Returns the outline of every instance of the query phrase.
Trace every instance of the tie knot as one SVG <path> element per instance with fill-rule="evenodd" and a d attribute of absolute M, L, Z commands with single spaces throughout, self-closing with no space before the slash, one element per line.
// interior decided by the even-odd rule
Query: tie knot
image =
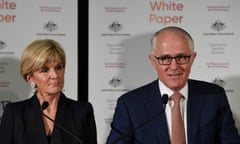
<path fill-rule="evenodd" d="M 174 92 L 174 93 L 171 97 L 172 100 L 176 103 L 178 103 L 182 97 L 182 95 L 178 92 Z"/>

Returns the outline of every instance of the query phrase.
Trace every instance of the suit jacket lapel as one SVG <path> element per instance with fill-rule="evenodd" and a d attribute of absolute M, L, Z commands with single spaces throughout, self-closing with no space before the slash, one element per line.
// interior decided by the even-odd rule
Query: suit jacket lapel
<path fill-rule="evenodd" d="M 55 122 L 62 126 L 65 129 L 69 129 L 66 127 L 66 123 L 67 124 L 72 122 L 66 121 L 68 122 L 64 121 L 64 120 L 68 118 L 69 118 L 71 117 L 66 114 L 68 113 L 65 113 L 65 109 L 66 109 L 68 108 L 64 105 L 63 101 L 64 97 L 62 94 L 59 100 L 57 114 L 55 120 Z M 66 139 L 65 134 L 66 136 L 66 132 L 60 128 L 55 123 L 54 128 L 54 129 L 51 140 L 51 144 L 56 144 L 54 143 L 60 144 L 69 142 L 70 143 L 71 143 L 71 139 Z"/>
<path fill-rule="evenodd" d="M 189 91 L 188 95 L 187 112 L 187 119 L 188 137 L 188 142 L 190 143 L 194 143 L 198 142 L 200 134 L 199 135 L 199 130 L 200 122 L 202 111 L 202 107 L 204 102 L 205 96 L 198 93 L 196 89 L 197 87 L 194 82 L 194 81 L 189 80 Z"/>
<path fill-rule="evenodd" d="M 72 107 L 66 103 L 66 97 L 63 95 L 62 94 L 59 100 L 57 114 L 55 120 L 58 124 L 62 126 L 64 129 L 68 131 L 68 132 L 65 131 L 55 124 L 54 127 L 54 129 L 51 140 L 51 144 L 56 144 L 69 143 L 74 144 L 78 142 L 69 134 L 67 133 L 69 132 L 75 135 L 76 136 L 78 136 L 75 130 L 76 128 L 75 122 L 73 120 L 73 114 L 71 109 Z"/>
<path fill-rule="evenodd" d="M 161 96 L 158 85 L 158 81 L 157 80 L 153 82 L 152 87 L 152 88 L 146 96 L 146 102 L 145 104 L 146 112 L 148 115 L 149 119 L 153 118 L 153 120 L 151 122 L 154 127 L 156 134 L 156 136 L 158 143 L 164 143 L 168 144 L 170 143 L 169 138 L 168 129 L 166 123 L 166 118 L 165 113 L 163 108 L 163 104 L 161 98 Z M 169 139 L 166 139 L 167 138 Z"/>
<path fill-rule="evenodd" d="M 157 80 L 153 82 L 151 90 L 148 93 L 150 94 L 146 94 L 146 99 L 145 108 L 149 118 L 150 120 L 155 115 L 159 114 L 159 115 L 156 119 L 151 122 L 154 126 L 154 128 L 156 132 L 156 136 L 160 144 L 161 143 L 170 143 L 169 134 L 167 126 L 166 116 L 165 116 L 163 108 L 163 104 L 161 98 L 160 92 L 158 86 L 158 82 Z M 189 81 L 189 86 L 188 90 L 189 90 L 188 94 L 187 113 L 187 119 L 188 139 L 188 143 L 197 143 L 199 139 L 200 134 L 199 133 L 199 129 L 202 110 L 202 107 L 204 103 L 205 97 L 203 94 L 199 94 L 197 90 L 197 86 L 194 81 L 190 80 Z M 167 137 L 168 139 L 165 138 Z"/>
<path fill-rule="evenodd" d="M 25 123 L 24 126 L 25 124 L 26 136 L 25 134 L 26 138 L 27 144 L 34 144 L 32 143 L 39 144 L 47 144 L 47 140 L 45 134 L 44 136 L 45 132 L 44 130 L 42 118 L 40 110 L 40 105 L 36 97 L 37 96 L 33 96 L 33 97 L 26 105 L 24 119 Z"/>

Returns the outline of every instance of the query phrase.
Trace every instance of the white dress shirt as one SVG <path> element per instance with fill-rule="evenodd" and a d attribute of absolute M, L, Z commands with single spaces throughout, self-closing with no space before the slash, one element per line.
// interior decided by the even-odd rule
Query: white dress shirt
<path fill-rule="evenodd" d="M 180 91 L 180 93 L 185 97 L 181 99 L 180 104 L 181 113 L 184 121 L 185 134 L 186 140 L 186 144 L 188 144 L 187 137 L 187 108 L 188 92 L 188 85 L 186 82 L 186 84 Z M 165 111 L 168 127 L 169 135 L 171 140 L 172 135 L 171 128 L 171 110 L 174 104 L 173 100 L 170 100 L 170 98 L 167 104 L 166 103 Z M 161 97 L 164 94 L 166 94 L 170 97 L 173 93 L 174 92 L 170 89 L 159 80 L 159 88 L 161 93 Z"/>

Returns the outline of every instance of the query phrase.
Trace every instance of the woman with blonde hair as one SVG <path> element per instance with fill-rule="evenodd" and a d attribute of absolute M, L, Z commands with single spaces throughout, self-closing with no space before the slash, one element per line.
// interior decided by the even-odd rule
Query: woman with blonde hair
<path fill-rule="evenodd" d="M 26 47 L 22 55 L 20 72 L 25 81 L 26 81 L 32 86 L 33 94 L 31 98 L 17 102 L 9 103 L 5 108 L 0 127 L 0 140 L 1 144 L 80 144 L 96 144 L 97 140 L 96 127 L 93 108 L 89 102 L 80 101 L 76 101 L 66 97 L 62 91 L 64 86 L 64 79 L 66 60 L 65 52 L 61 46 L 57 41 L 49 39 L 45 39 L 41 40 L 36 40 Z"/>

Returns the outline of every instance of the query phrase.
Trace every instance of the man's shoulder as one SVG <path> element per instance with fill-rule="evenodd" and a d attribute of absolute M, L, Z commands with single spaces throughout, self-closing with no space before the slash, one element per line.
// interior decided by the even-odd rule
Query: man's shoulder
<path fill-rule="evenodd" d="M 150 90 L 151 89 L 158 86 L 158 82 L 159 81 L 155 80 L 151 82 L 150 82 L 135 88 L 127 92 L 126 94 L 133 93 L 137 93 Z"/>
<path fill-rule="evenodd" d="M 151 82 L 150 82 L 138 87 L 131 90 L 123 94 L 122 95 L 120 98 L 121 99 L 138 99 L 138 100 L 142 98 L 143 98 L 150 93 L 153 93 L 159 90 L 158 86 L 158 82 L 159 81 L 155 80 Z"/>
<path fill-rule="evenodd" d="M 203 81 L 204 80 L 189 79 L 188 82 L 190 88 L 194 88 L 192 87 L 199 89 L 199 90 L 203 90 L 205 91 L 209 90 L 213 91 L 211 90 L 220 91 L 224 91 L 224 88 L 221 86 L 213 82 Z"/>

